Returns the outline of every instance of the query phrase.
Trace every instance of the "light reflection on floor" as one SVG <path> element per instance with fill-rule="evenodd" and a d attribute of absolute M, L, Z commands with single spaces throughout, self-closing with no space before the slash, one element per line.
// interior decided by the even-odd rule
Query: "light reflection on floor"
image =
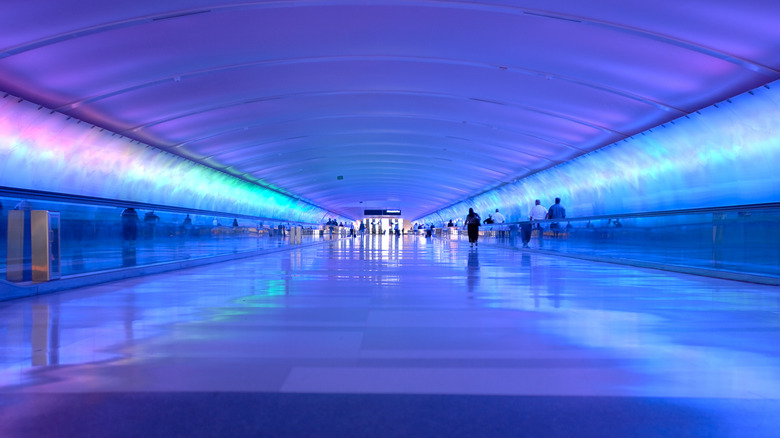
<path fill-rule="evenodd" d="M 466 242 L 415 237 L 373 236 L 159 275 L 131 279 L 77 290 L 0 304 L 0 392 L 5 393 L 37 393 L 234 391 L 251 392 L 663 397 L 780 400 L 780 296 L 777 288 L 649 270 L 586 262 L 484 245 L 471 250 Z"/>

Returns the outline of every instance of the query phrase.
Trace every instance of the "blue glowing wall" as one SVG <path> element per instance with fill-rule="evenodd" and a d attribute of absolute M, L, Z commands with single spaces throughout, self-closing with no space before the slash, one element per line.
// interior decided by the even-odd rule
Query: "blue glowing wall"
<path fill-rule="evenodd" d="M 324 217 L 338 217 L 311 204 L 258 186 L 168 153 L 91 126 L 9 96 L 0 100 L 0 185 L 10 187 L 146 203 L 310 223 L 322 223 Z"/>
<path fill-rule="evenodd" d="M 465 217 L 470 206 L 484 216 L 499 207 L 509 221 L 527 220 L 529 211 L 535 199 L 540 199 L 545 207 L 551 205 L 555 197 L 561 197 L 569 217 L 576 217 L 774 202 L 780 201 L 780 82 L 761 88 L 681 118 L 605 148 L 460 203 L 420 219 L 427 222 L 436 222 Z"/>

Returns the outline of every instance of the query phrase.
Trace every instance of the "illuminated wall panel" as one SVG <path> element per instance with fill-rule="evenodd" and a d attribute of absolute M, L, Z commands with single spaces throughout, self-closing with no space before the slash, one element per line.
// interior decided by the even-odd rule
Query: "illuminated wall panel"
<path fill-rule="evenodd" d="M 464 218 L 471 206 L 484 217 L 499 207 L 509 221 L 526 220 L 534 199 L 540 199 L 545 207 L 551 205 L 555 197 L 561 197 L 569 217 L 629 213 L 774 202 L 780 201 L 780 81 L 692 114 L 579 158 L 531 176 L 422 218 L 425 222 Z"/>
<path fill-rule="evenodd" d="M 0 185 L 10 187 L 147 203 L 311 223 L 322 223 L 324 218 L 337 216 L 315 206 L 255 185 L 146 145 L 138 143 L 65 116 L 9 96 L 0 100 Z"/>

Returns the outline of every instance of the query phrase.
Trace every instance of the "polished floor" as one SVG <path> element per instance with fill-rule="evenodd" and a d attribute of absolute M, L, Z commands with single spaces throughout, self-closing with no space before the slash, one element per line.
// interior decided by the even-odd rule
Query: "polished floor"
<path fill-rule="evenodd" d="M 140 238 L 134 242 L 123 241 L 117 237 L 110 239 L 79 240 L 69 239 L 62 242 L 60 267 L 62 276 L 67 276 L 162 263 L 190 260 L 246 252 L 270 250 L 285 247 L 291 243 L 288 235 L 266 234 L 235 233 L 227 234 L 183 237 L 179 236 L 150 238 Z M 0 238 L 0 278 L 6 279 L 6 241 Z M 308 234 L 301 238 L 301 243 L 309 243 L 333 239 L 339 236 Z"/>
<path fill-rule="evenodd" d="M 0 303 L 0 437 L 53 436 L 409 436 L 780 437 L 780 288 L 576 260 L 486 244 L 471 249 L 466 241 L 417 237 L 369 236 L 165 274 L 136 278 L 28 299 Z"/>

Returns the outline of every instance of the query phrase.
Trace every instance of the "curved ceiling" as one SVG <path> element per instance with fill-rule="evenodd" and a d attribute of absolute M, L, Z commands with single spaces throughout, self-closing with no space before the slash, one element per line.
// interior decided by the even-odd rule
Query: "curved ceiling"
<path fill-rule="evenodd" d="M 485 191 L 509 183 L 657 125 L 780 78 L 780 2 L 717 0 L 630 2 L 611 0 L 520 1 L 357 0 L 222 2 L 218 1 L 110 2 L 94 0 L 5 0 L 0 20 L 0 90 L 248 180 L 285 191 L 340 214 L 359 218 L 363 206 L 402 208 L 405 217 L 416 218 Z"/>

